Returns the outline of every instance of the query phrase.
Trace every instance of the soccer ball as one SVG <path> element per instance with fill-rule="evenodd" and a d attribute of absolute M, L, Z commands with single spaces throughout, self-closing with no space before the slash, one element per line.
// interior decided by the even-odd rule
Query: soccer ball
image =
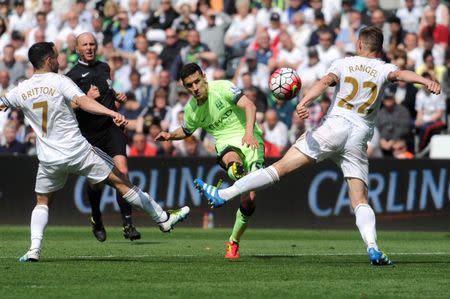
<path fill-rule="evenodd" d="M 269 80 L 269 87 L 274 97 L 278 100 L 288 101 L 297 96 L 301 88 L 301 80 L 299 76 L 296 71 L 290 68 L 279 68 L 272 73 Z"/>

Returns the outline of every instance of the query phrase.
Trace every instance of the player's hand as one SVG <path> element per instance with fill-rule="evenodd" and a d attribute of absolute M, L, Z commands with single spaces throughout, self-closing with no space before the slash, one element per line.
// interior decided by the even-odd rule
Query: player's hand
<path fill-rule="evenodd" d="M 97 86 L 93 85 L 92 84 L 89 90 L 88 89 L 87 96 L 88 96 L 94 99 L 95 99 L 99 97 L 100 97 L 100 92 Z"/>
<path fill-rule="evenodd" d="M 309 116 L 309 111 L 307 107 L 305 107 L 301 102 L 297 105 L 296 110 L 296 111 L 300 119 L 307 119 Z"/>
<path fill-rule="evenodd" d="M 242 139 L 242 145 L 244 145 L 253 149 L 255 149 L 259 147 L 259 143 L 258 142 L 254 136 L 253 134 L 245 134 L 243 138 Z"/>
<path fill-rule="evenodd" d="M 125 93 L 119 92 L 120 93 L 116 93 L 116 100 L 121 103 L 123 103 L 127 101 L 127 95 L 126 97 Z"/>
<path fill-rule="evenodd" d="M 115 124 L 120 127 L 122 126 L 126 126 L 128 122 L 128 120 L 121 114 L 116 112 L 112 117 Z"/>
<path fill-rule="evenodd" d="M 163 131 L 159 133 L 155 138 L 156 141 L 169 141 L 170 139 L 170 133 L 168 132 Z"/>
<path fill-rule="evenodd" d="M 440 94 L 441 90 L 441 88 L 440 84 L 434 81 L 430 80 L 429 80 L 425 86 L 426 86 L 427 90 L 434 94 Z"/>

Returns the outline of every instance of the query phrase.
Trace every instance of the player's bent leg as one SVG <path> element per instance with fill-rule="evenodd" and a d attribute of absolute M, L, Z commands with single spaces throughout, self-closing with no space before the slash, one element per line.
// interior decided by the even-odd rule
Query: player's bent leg
<path fill-rule="evenodd" d="M 154 221 L 159 225 L 161 231 L 166 232 L 171 231 L 176 224 L 184 220 L 188 215 L 190 211 L 189 207 L 185 206 L 180 209 L 166 212 L 163 210 L 149 194 L 145 193 L 137 187 L 132 185 L 127 178 L 114 167 L 108 177 L 107 182 L 113 186 L 123 197 L 128 202 L 132 205 L 144 211 L 151 216 Z"/>
<path fill-rule="evenodd" d="M 375 213 L 368 203 L 368 195 L 367 186 L 360 178 L 346 178 L 349 188 L 349 193 L 356 220 L 356 224 L 363 240 L 367 247 L 368 257 L 371 264 L 376 265 L 393 265 L 392 261 L 383 253 L 378 248 L 377 242 Z"/>
<path fill-rule="evenodd" d="M 242 236 L 247 228 L 250 217 L 254 213 L 255 209 L 255 205 L 256 193 L 251 191 L 249 194 L 243 194 L 241 197 L 241 204 L 239 208 L 236 213 L 236 218 L 232 233 L 230 237 L 229 242 L 226 243 L 227 247 L 227 251 L 225 257 L 229 259 L 235 259 L 240 257 L 239 250 L 239 243 Z"/>
<path fill-rule="evenodd" d="M 219 207 L 237 196 L 252 191 L 256 191 L 267 188 L 279 181 L 280 177 L 284 176 L 306 165 L 314 162 L 314 159 L 304 154 L 294 147 L 291 147 L 282 159 L 267 168 L 257 170 L 245 176 L 237 181 L 230 187 L 223 189 L 219 189 L 211 185 L 207 184 L 200 179 L 196 179 L 194 182 L 196 188 L 207 197 L 210 204 L 214 207 Z"/>
<path fill-rule="evenodd" d="M 131 206 L 121 195 L 117 193 L 116 200 L 119 206 L 121 214 L 123 226 L 123 234 L 124 238 L 132 241 L 135 240 L 141 239 L 141 235 L 136 229 L 132 222 L 132 210 Z M 120 172 L 124 174 L 125 177 L 128 177 L 128 169 L 127 160 L 126 156 L 122 155 L 115 155 L 113 158 L 116 166 Z"/>
<path fill-rule="evenodd" d="M 32 212 L 30 225 L 31 239 L 31 245 L 29 250 L 21 257 L 19 259 L 20 262 L 34 262 L 39 261 L 41 252 L 41 245 L 45 228 L 48 222 L 49 211 L 48 207 L 51 200 L 52 194 L 43 194 L 37 193 L 37 198 L 36 205 Z"/>

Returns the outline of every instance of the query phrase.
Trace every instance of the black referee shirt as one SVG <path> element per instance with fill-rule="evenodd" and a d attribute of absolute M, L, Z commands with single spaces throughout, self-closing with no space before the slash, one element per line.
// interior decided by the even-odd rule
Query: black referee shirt
<path fill-rule="evenodd" d="M 94 63 L 89 65 L 79 60 L 77 64 L 67 73 L 67 76 L 72 79 L 83 92 L 87 93 L 91 86 L 94 85 L 99 89 L 100 95 L 96 100 L 103 105 L 108 108 L 116 111 L 115 100 L 116 99 L 114 90 L 112 88 L 112 81 L 110 77 L 110 68 L 107 63 L 97 61 Z M 81 132 L 87 139 L 94 137 L 102 133 L 111 126 L 115 126 L 112 120 L 109 116 L 98 115 L 92 114 L 81 109 L 75 111 Z"/>

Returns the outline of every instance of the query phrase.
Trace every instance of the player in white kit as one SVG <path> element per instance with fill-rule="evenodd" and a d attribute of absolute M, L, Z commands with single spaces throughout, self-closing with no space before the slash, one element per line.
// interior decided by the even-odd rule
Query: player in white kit
<path fill-rule="evenodd" d="M 329 158 L 339 165 L 348 184 L 349 194 L 356 219 L 356 224 L 366 245 L 370 263 L 374 265 L 392 265 L 390 259 L 378 249 L 376 241 L 375 215 L 368 203 L 368 172 L 367 143 L 373 135 L 374 123 L 380 104 L 384 85 L 388 82 L 402 81 L 424 85 L 429 91 L 436 94 L 440 94 L 440 84 L 422 77 L 413 72 L 404 70 L 398 70 L 395 65 L 384 62 L 376 58 L 382 49 L 383 37 L 381 30 L 370 25 L 361 31 L 357 43 L 357 56 L 336 60 L 329 68 L 326 75 L 311 88 L 297 106 L 296 110 L 300 118 L 305 119 L 309 116 L 308 109 L 309 104 L 326 90 L 330 86 L 336 86 L 333 103 L 323 123 L 317 128 L 302 135 L 283 157 L 283 158 L 267 168 L 258 170 L 245 176 L 226 189 L 220 189 L 205 183 L 200 179 L 195 180 L 196 187 L 207 197 L 210 204 L 214 207 L 219 207 L 238 195 L 253 190 L 260 190 L 276 183 L 282 177 L 306 165 Z"/>
<path fill-rule="evenodd" d="M 68 77 L 57 74 L 59 65 L 57 60 L 58 54 L 53 43 L 44 42 L 35 44 L 29 49 L 28 56 L 34 68 L 34 73 L 31 78 L 20 83 L 3 97 L 0 97 L 0 110 L 5 110 L 10 107 L 15 107 L 20 109 L 24 112 L 37 136 L 37 153 L 39 161 L 35 190 L 37 197 L 37 204 L 32 213 L 31 220 L 31 245 L 29 251 L 18 260 L 23 261 L 39 261 L 43 234 L 48 221 L 48 205 L 51 200 L 53 193 L 63 187 L 69 174 L 84 175 L 92 183 L 99 183 L 104 181 L 114 187 L 130 204 L 147 212 L 158 225 L 163 232 L 169 232 L 176 223 L 184 219 L 189 212 L 189 208 L 185 207 L 169 213 L 165 212 L 150 196 L 131 184 L 126 177 L 115 168 L 113 160 L 100 150 L 90 145 L 81 134 L 71 105 L 72 101 L 82 109 L 92 113 L 110 116 L 118 126 L 123 125 L 128 121 L 120 114 L 109 109 L 86 96 Z"/>

